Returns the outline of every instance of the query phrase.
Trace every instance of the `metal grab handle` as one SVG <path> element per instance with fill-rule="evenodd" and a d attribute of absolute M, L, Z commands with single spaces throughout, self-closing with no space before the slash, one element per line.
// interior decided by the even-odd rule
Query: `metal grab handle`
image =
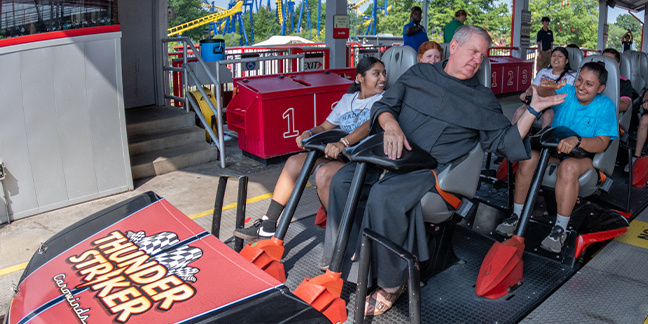
<path fill-rule="evenodd" d="M 354 323 L 358 324 L 364 321 L 365 302 L 369 277 L 369 268 L 371 259 L 372 241 L 374 241 L 383 247 L 388 251 L 396 255 L 407 262 L 408 270 L 409 317 L 412 324 L 420 324 L 421 321 L 420 316 L 421 311 L 420 296 L 420 268 L 415 256 L 385 237 L 369 229 L 365 229 L 362 234 L 362 240 L 360 253 L 359 266 L 358 281 L 356 293 L 356 310 Z"/>
<path fill-rule="evenodd" d="M 240 229 L 244 228 L 244 224 L 246 211 L 247 189 L 248 185 L 248 177 L 239 175 L 221 175 L 219 179 L 218 189 L 216 195 L 211 229 L 213 235 L 220 239 L 220 231 L 223 205 L 225 192 L 228 178 L 237 178 L 239 181 L 238 189 L 237 208 L 235 224 L 235 229 Z M 235 249 L 238 253 L 243 247 L 243 239 L 235 238 Z"/>

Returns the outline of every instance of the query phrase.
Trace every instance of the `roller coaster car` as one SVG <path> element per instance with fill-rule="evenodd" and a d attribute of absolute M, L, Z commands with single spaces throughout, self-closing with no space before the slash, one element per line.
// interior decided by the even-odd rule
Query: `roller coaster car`
<path fill-rule="evenodd" d="M 628 225 L 628 220 L 615 211 L 602 208 L 592 203 L 583 204 L 573 214 L 567 243 L 559 255 L 546 252 L 539 248 L 541 240 L 550 232 L 552 225 L 548 218 L 535 217 L 531 220 L 531 209 L 523 213 L 520 225 L 523 233 L 528 226 L 528 234 L 517 257 L 494 258 L 495 262 L 505 262 L 501 264 L 482 265 L 480 272 L 466 270 L 466 263 L 480 263 L 489 245 L 482 245 L 477 259 L 470 259 L 462 255 L 462 262 L 458 262 L 452 247 L 461 240 L 452 240 L 453 235 L 485 242 L 493 240 L 456 224 L 463 219 L 461 212 L 472 201 L 468 200 L 476 188 L 483 155 L 479 144 L 470 153 L 454 162 L 438 176 L 440 189 L 465 196 L 458 209 L 449 209 L 440 195 L 430 192 L 422 200 L 425 222 L 431 224 L 428 229 L 431 257 L 420 264 L 410 253 L 377 234 L 367 230 L 363 234 L 358 290 L 356 296 L 356 322 L 362 322 L 364 311 L 364 299 L 366 295 L 368 267 L 372 242 L 378 243 L 407 261 L 410 265 L 410 319 L 413 323 L 420 320 L 420 303 L 419 280 L 442 286 L 429 288 L 442 290 L 454 281 L 457 296 L 467 296 L 463 302 L 477 309 L 487 305 L 497 312 L 503 311 L 491 319 L 501 322 L 515 322 L 532 310 L 538 303 L 570 277 L 581 266 L 577 261 L 589 244 L 613 238 L 625 232 Z M 367 141 L 360 146 L 346 152 L 350 160 L 375 164 L 390 171 L 411 170 L 429 168 L 433 158 L 426 152 L 416 147 L 400 160 L 388 160 L 382 152 L 382 138 Z M 532 186 L 527 201 L 536 199 L 550 153 L 561 139 L 574 135 L 569 129 L 549 129 L 539 136 L 543 151 L 544 163 L 540 162 Z M 499 279 L 484 288 L 464 285 L 466 278 L 458 278 L 459 273 L 474 278 L 481 275 L 485 267 L 489 272 L 499 268 L 504 270 L 504 274 L 485 273 Z M 528 300 L 509 318 L 504 310 L 514 291 L 519 295 L 529 294 Z M 454 322 L 470 319 L 464 314 L 451 314 Z M 475 292 L 467 295 L 463 290 L 483 290 L 478 294 L 487 298 L 474 298 Z M 576 148 L 572 155 L 586 156 L 590 154 Z M 522 266 L 528 275 L 522 279 Z M 475 213 L 469 212 L 464 215 L 471 218 Z M 501 280 L 509 284 L 501 286 Z M 506 261 L 514 263 L 507 266 Z M 522 260 L 528 263 L 523 265 Z"/>
<path fill-rule="evenodd" d="M 330 323 L 323 315 L 291 294 L 284 285 L 250 263 L 187 217 L 169 203 L 152 192 L 147 192 L 98 212 L 68 227 L 45 242 L 29 262 L 17 285 L 5 324 L 22 323 L 214 323 Z"/>

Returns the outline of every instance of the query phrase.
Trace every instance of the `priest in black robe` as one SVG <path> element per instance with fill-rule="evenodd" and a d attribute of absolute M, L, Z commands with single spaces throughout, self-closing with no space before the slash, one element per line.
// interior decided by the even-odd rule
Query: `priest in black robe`
<path fill-rule="evenodd" d="M 450 45 L 450 59 L 434 64 L 416 64 L 401 76 L 372 107 L 370 120 L 372 132 L 384 132 L 384 150 L 390 159 L 399 159 L 403 149 L 410 149 L 411 142 L 426 150 L 438 161 L 437 174 L 441 172 L 450 162 L 466 154 L 479 143 L 485 151 L 505 156 L 512 162 L 530 158 L 530 145 L 526 137 L 535 117 L 528 110 L 514 126 L 502 113 L 501 106 L 490 89 L 481 84 L 475 75 L 483 59 L 487 59 L 491 38 L 485 30 L 479 27 L 466 25 L 458 28 Z M 435 176 L 430 170 L 420 170 L 402 174 L 388 172 L 379 179 L 380 171 L 373 167 L 367 174 L 367 178 L 356 214 L 356 225 L 349 242 L 355 244 L 362 228 L 370 228 L 418 256 L 420 262 L 429 258 L 420 202 L 421 198 L 435 187 Z M 333 178 L 330 189 L 330 199 L 325 241 L 325 257 L 330 256 L 348 194 L 356 163 L 347 163 Z M 372 261 L 372 271 L 382 292 L 393 293 L 406 282 L 406 265 L 397 257 L 381 249 L 374 249 Z M 564 96 L 540 97 L 535 95 L 530 106 L 539 112 L 564 100 Z M 372 303 L 366 309 L 371 313 L 373 307 Z M 353 253 L 354 245 L 346 248 Z"/>

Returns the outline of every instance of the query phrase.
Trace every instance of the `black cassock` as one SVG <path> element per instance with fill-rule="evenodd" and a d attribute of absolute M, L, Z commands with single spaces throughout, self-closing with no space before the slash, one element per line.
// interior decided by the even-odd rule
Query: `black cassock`
<path fill-rule="evenodd" d="M 523 140 L 520 136 L 517 125 L 512 125 L 502 113 L 501 106 L 490 89 L 483 86 L 476 76 L 467 80 L 460 80 L 450 76 L 443 70 L 447 60 L 433 65 L 423 63 L 415 65 L 402 75 L 383 95 L 382 99 L 374 104 L 371 110 L 371 128 L 373 133 L 383 132 L 377 121 L 378 115 L 384 112 L 392 113 L 396 118 L 408 141 L 428 151 L 438 162 L 437 173 L 441 172 L 450 162 L 466 154 L 479 143 L 485 151 L 507 157 L 511 162 L 530 158 L 530 147 L 527 139 Z M 360 229 L 369 228 L 386 237 L 418 256 L 421 262 L 429 258 L 420 201 L 423 196 L 435 187 L 435 179 L 431 170 L 420 170 L 403 174 L 388 172 L 379 180 L 381 170 L 370 166 L 347 250 L 348 254 L 355 252 Z M 331 255 L 356 163 L 348 163 L 332 178 L 325 242 L 325 256 Z M 372 268 L 380 287 L 396 287 L 406 282 L 406 264 L 399 258 L 377 247 L 372 258 Z"/>

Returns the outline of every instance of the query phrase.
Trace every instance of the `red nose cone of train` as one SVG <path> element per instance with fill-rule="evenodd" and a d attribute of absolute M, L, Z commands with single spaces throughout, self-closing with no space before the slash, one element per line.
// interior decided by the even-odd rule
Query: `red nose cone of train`
<path fill-rule="evenodd" d="M 482 297 L 490 299 L 497 299 L 507 295 L 511 288 L 521 282 L 523 273 L 523 264 L 522 257 L 524 250 L 524 238 L 513 234 L 513 237 L 501 243 L 497 242 L 492 246 L 482 263 L 475 288 L 476 295 Z"/>

